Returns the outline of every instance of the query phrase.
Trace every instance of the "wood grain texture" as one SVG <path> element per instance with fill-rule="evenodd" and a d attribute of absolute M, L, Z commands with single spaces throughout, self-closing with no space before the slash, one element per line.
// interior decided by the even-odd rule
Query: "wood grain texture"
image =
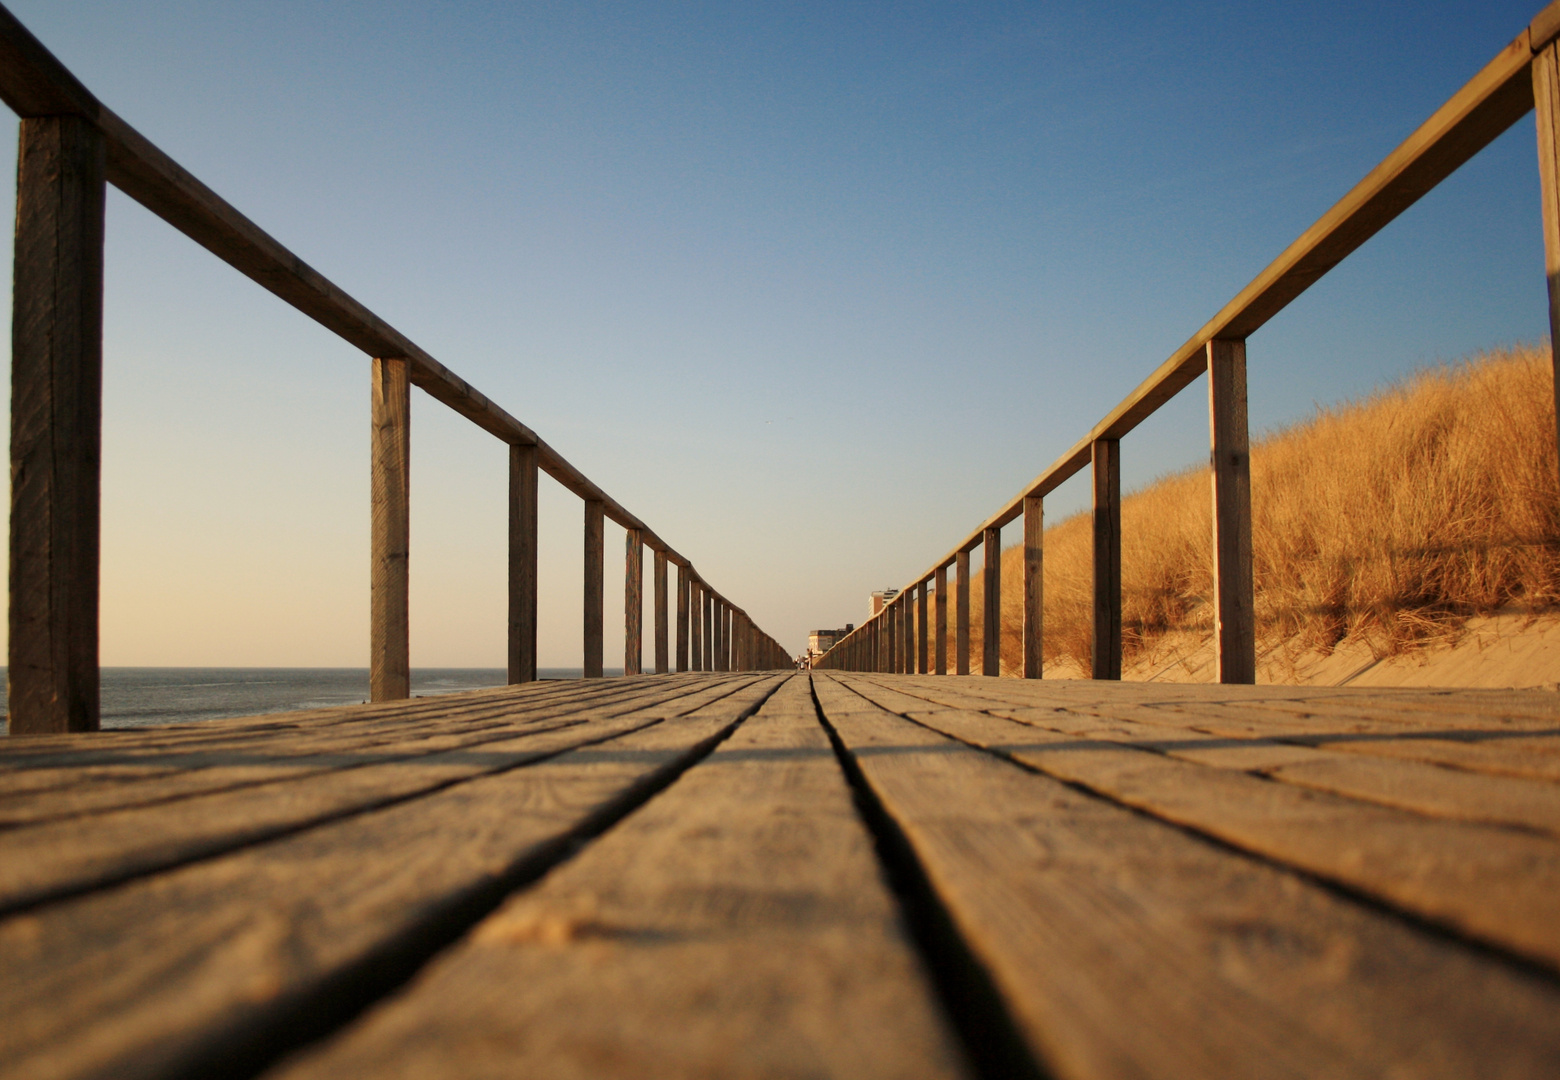
<path fill-rule="evenodd" d="M 668 566 L 665 552 L 656 551 L 654 555 L 653 582 L 654 597 L 653 604 L 655 625 L 653 633 L 655 674 L 666 674 L 670 672 L 668 612 Z"/>
<path fill-rule="evenodd" d="M 271 1080 L 301 1080 L 348 1075 L 395 1077 L 951 1077 L 967 1075 L 898 917 L 803 678 L 794 678 L 699 765 L 576 858 L 487 919 L 404 992 L 301 1060 L 271 1075 Z"/>
<path fill-rule="evenodd" d="M 383 701 L 408 698 L 410 690 L 409 625 L 409 568 L 410 386 L 406 359 L 377 358 L 372 361 L 371 528 L 370 687 L 372 700 Z"/>
<path fill-rule="evenodd" d="M 948 615 L 947 594 L 948 578 L 946 565 L 941 565 L 936 568 L 934 575 L 934 593 L 935 597 L 934 626 L 935 643 L 934 654 L 934 674 L 942 675 L 948 672 L 948 632 L 947 621 Z"/>
<path fill-rule="evenodd" d="M 526 710 L 513 697 L 446 704 L 447 718 L 377 742 L 330 746 L 314 743 L 309 754 L 279 760 L 270 746 L 215 755 L 185 757 L 189 768 L 164 781 L 144 784 L 140 803 L 63 817 L 35 825 L 0 831 L 0 910 L 10 910 L 131 878 L 428 793 L 478 775 L 503 771 L 600 737 L 658 721 L 669 708 L 692 709 L 730 694 L 732 685 L 725 683 L 689 688 L 642 688 L 632 695 L 600 695 Z M 205 790 L 173 781 L 198 776 Z"/>
<path fill-rule="evenodd" d="M 956 572 L 955 658 L 956 674 L 966 675 L 970 674 L 970 607 L 969 596 L 970 584 L 969 551 L 960 549 L 955 558 Z"/>
<path fill-rule="evenodd" d="M 1252 537 L 1250 462 L 1246 386 L 1246 352 L 1244 340 L 1212 340 L 1207 347 L 1211 451 L 1212 523 L 1216 675 L 1217 682 L 1251 684 L 1256 682 L 1256 659 Z"/>
<path fill-rule="evenodd" d="M 1117 439 L 1101 439 L 1093 442 L 1092 455 L 1093 502 L 1092 512 L 1093 620 L 1091 676 L 1098 680 L 1120 680 L 1122 664 L 1121 641 L 1121 595 L 1120 448 Z"/>
<path fill-rule="evenodd" d="M 1560 43 L 1550 41 L 1534 56 L 1532 64 L 1532 89 L 1535 101 L 1535 120 L 1541 205 L 1541 224 L 1544 247 L 1551 341 L 1560 341 Z M 1552 349 L 1552 367 L 1555 373 L 1554 392 L 1557 405 L 1556 419 L 1560 422 L 1560 369 Z"/>
<path fill-rule="evenodd" d="M 584 504 L 583 647 L 583 673 L 585 678 L 599 678 L 604 676 L 604 582 L 605 566 L 603 505 L 597 500 L 586 500 Z"/>
<path fill-rule="evenodd" d="M 511 684 L 531 682 L 537 678 L 538 452 L 535 446 L 510 445 L 510 477 L 508 571 L 509 596 L 508 617 L 508 680 Z"/>
<path fill-rule="evenodd" d="M 519 768 L 459 783 L 430 795 L 19 916 L 0 924 L 0 1007 L 8 1021 L 0 1030 L 0 1069 L 9 1077 L 224 1075 L 249 1064 L 256 1048 L 278 1040 L 342 994 L 372 992 L 382 966 L 417 950 L 428 936 L 460 929 L 513 888 L 555 863 L 584 836 L 620 817 L 644 789 L 695 759 L 770 693 L 775 680 L 746 680 L 743 688 L 689 714 L 673 708 L 653 727 Z"/>
<path fill-rule="evenodd" d="M 676 672 L 681 673 L 690 671 L 690 593 L 691 585 L 688 568 L 678 565 L 676 574 L 677 586 L 676 628 Z"/>
<path fill-rule="evenodd" d="M 643 546 L 641 537 L 637 530 L 625 530 L 624 647 L 624 676 L 641 674 L 643 654 Z"/>
<path fill-rule="evenodd" d="M 947 734 L 987 747 L 1065 782 L 1077 784 L 1115 802 L 1322 879 L 1461 936 L 1560 971 L 1560 924 L 1554 919 L 1555 897 L 1560 891 L 1560 842 L 1523 832 L 1441 820 L 1292 786 L 1234 770 L 1205 766 L 1140 747 L 1023 726 L 975 711 L 947 709 L 913 716 Z M 896 690 L 875 688 L 864 691 L 880 703 L 913 708 Z"/>
<path fill-rule="evenodd" d="M 63 116 L 23 120 L 20 133 L 12 303 L 11 462 L 8 676 L 8 731 L 14 735 L 96 730 L 99 726 L 98 633 L 102 375 L 103 252 L 105 203 L 105 144 L 97 130 L 81 118 Z"/>
<path fill-rule="evenodd" d="M 1023 678 L 1038 679 L 1043 677 L 1043 549 L 1044 537 L 1043 498 L 1032 495 L 1024 500 L 1023 529 L 1023 673 Z"/>
<path fill-rule="evenodd" d="M 916 594 L 917 613 L 916 617 L 917 635 L 917 673 L 926 674 L 929 670 L 929 620 L 928 583 L 924 580 L 918 584 Z"/>
<path fill-rule="evenodd" d="M 820 675 L 813 678 L 823 713 L 852 753 L 870 788 L 906 836 L 956 926 L 990 972 L 1039 1060 L 1059 1079 L 1117 1077 L 1217 1077 L 1545 1076 L 1560 1062 L 1560 1035 L 1552 1021 L 1560 995 L 1555 983 L 1340 896 L 1304 880 L 906 721 L 849 690 L 866 679 Z M 932 715 L 999 725 L 992 717 L 946 710 Z"/>
<path fill-rule="evenodd" d="M 985 531 L 983 538 L 983 649 L 982 675 L 994 677 L 1000 675 L 1001 631 L 1001 530 L 993 528 Z"/>

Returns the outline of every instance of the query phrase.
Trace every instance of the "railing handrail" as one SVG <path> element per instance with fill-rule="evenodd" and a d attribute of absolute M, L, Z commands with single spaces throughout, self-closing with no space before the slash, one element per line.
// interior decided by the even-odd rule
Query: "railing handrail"
<path fill-rule="evenodd" d="M 272 237 L 105 106 L 5 8 L 0 5 L 0 98 L 24 121 L 85 122 L 101 141 L 97 184 L 110 183 L 214 255 L 380 363 L 389 364 L 383 374 L 385 413 L 375 421 L 388 427 L 406 423 L 392 415 L 405 404 L 392 383 L 414 385 L 511 447 L 536 449 L 525 457 L 532 474 L 539 468 L 600 513 L 679 569 L 679 587 L 703 593 L 734 621 L 730 637 L 722 631 L 719 644 L 749 666 L 777 664 L 790 658 L 774 639 L 758 630 L 748 614 L 709 585 L 693 564 L 526 426 Z M 83 682 L 83 666 L 92 668 L 90 691 L 95 722 L 97 586 L 95 565 L 90 588 L 63 606 L 42 600 L 45 616 L 30 613 L 21 620 L 28 628 L 60 617 L 54 607 L 74 608 L 75 624 L 49 624 L 41 633 L 71 637 L 75 659 L 62 663 L 76 674 L 60 675 L 56 658 L 44 662 L 63 682 Z M 57 487 L 79 501 L 91 487 L 91 527 L 65 543 L 72 560 L 85 543 L 97 557 L 96 465 L 92 473 L 48 478 L 42 499 L 59 500 Z M 666 608 L 664 590 L 657 594 L 657 651 L 662 656 Z M 89 610 L 93 642 L 88 645 L 80 622 Z M 404 487 L 388 496 L 405 515 Z M 43 577 L 60 572 L 46 556 L 40 561 Z M 46 680 L 38 686 L 44 699 L 61 691 Z M 13 489 L 13 578 L 18 536 Z M 84 372 L 94 364 L 90 348 L 80 354 Z M 17 606 L 13 597 L 12 638 L 18 639 Z M 405 467 L 404 457 L 382 466 L 392 472 Z M 100 358 L 102 325 L 98 315 L 95 348 Z M 72 332 L 94 321 L 72 308 L 81 321 Z M 101 261 L 101 210 L 96 241 Z M 678 657 L 685 654 L 681 620 Z M 101 309 L 101 280 L 98 276 L 96 308 Z M 94 401 L 88 411 L 96 417 L 101 402 Z M 74 569 L 85 575 L 86 563 L 76 562 Z M 405 635 L 404 616 L 394 632 Z M 404 553 L 398 572 L 404 581 Z M 88 272 L 73 264 L 70 273 Z M 396 558 L 389 550 L 374 555 Z M 530 601 L 534 608 L 534 571 Z M 46 656 L 51 646 L 34 652 Z"/>
<path fill-rule="evenodd" d="M 987 533 L 1011 523 L 1024 514 L 1026 500 L 1041 499 L 1090 464 L 1095 446 L 1103 440 L 1118 440 L 1208 370 L 1207 348 L 1214 341 L 1246 339 L 1325 274 L 1535 107 L 1533 69 L 1535 57 L 1560 38 L 1560 0 L 1553 0 L 1515 38 L 1207 322 L 1072 447 L 923 573 L 909 580 L 897 596 L 819 658 L 820 663 L 853 639 L 860 641 L 898 603 L 908 604 L 910 595 L 965 554 L 984 544 Z"/>

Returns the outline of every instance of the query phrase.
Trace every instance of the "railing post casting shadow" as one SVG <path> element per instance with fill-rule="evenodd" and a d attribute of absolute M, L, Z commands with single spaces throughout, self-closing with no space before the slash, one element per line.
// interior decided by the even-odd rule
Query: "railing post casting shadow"
<path fill-rule="evenodd" d="M 1212 489 L 1212 534 L 1214 562 L 1216 677 L 1221 684 L 1253 684 L 1256 679 L 1256 666 L 1245 341 L 1216 339 L 1207 345 L 1209 394 Z"/>
<path fill-rule="evenodd" d="M 1555 361 L 1560 352 L 1560 40 L 1547 44 L 1532 60 L 1531 73 L 1535 106 L 1538 165 L 1541 192 L 1542 224 L 1548 297 L 1553 391 L 1556 402 L 1556 419 L 1560 423 L 1560 364 Z"/>
<path fill-rule="evenodd" d="M 983 675 L 994 677 L 1000 675 L 1001 613 L 1001 588 L 1000 579 L 1001 557 L 1001 538 L 1000 529 L 994 527 L 983 530 Z"/>
<path fill-rule="evenodd" d="M 509 446 L 510 476 L 508 565 L 509 602 L 508 607 L 508 683 L 515 684 L 534 681 L 537 677 L 538 474 L 539 450 L 535 445 L 513 445 Z"/>
<path fill-rule="evenodd" d="M 970 591 L 969 551 L 960 549 L 955 558 L 956 574 L 956 674 L 967 676 L 970 672 Z"/>
<path fill-rule="evenodd" d="M 8 732 L 16 735 L 98 730 L 100 714 L 98 665 L 103 283 L 106 147 L 102 134 L 91 123 L 69 115 L 23 119 L 20 126 L 13 280 Z"/>
<path fill-rule="evenodd" d="M 377 358 L 372 361 L 371 532 L 371 582 L 370 689 L 373 702 L 409 698 L 409 466 L 410 388 L 408 360 L 396 358 Z"/>
<path fill-rule="evenodd" d="M 1023 512 L 1023 677 L 1030 679 L 1043 678 L 1043 497 L 1036 495 L 1025 496 Z"/>
<path fill-rule="evenodd" d="M 588 678 L 601 678 L 604 674 L 604 504 L 599 500 L 589 499 L 584 501 L 583 658 L 583 677 Z"/>
<path fill-rule="evenodd" d="M 1093 596 L 1092 679 L 1120 680 L 1122 667 L 1121 643 L 1120 516 L 1120 460 L 1119 439 L 1097 439 L 1092 444 L 1093 513 Z"/>

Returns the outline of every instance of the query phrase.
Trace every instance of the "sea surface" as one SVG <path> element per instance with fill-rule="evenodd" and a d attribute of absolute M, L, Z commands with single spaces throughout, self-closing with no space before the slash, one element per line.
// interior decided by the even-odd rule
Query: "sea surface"
<path fill-rule="evenodd" d="M 366 702 L 369 694 L 368 668 L 151 668 L 105 667 L 101 669 L 101 726 L 106 729 L 264 714 Z M 411 692 L 414 697 L 453 693 L 502 685 L 507 681 L 505 669 L 412 669 Z M 541 669 L 541 679 L 580 678 L 581 669 Z M 4 668 L 0 666 L 0 697 L 4 687 Z"/>

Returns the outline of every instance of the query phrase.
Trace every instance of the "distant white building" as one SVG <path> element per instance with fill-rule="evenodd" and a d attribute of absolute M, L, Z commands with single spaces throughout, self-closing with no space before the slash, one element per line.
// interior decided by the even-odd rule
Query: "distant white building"
<path fill-rule="evenodd" d="M 843 629 L 823 629 L 811 631 L 809 635 L 808 651 L 806 659 L 807 665 L 811 666 L 813 660 L 827 652 L 838 642 L 854 630 L 854 624 L 847 624 Z"/>
<path fill-rule="evenodd" d="M 891 588 L 871 593 L 869 609 L 869 618 L 877 615 L 890 602 L 898 595 L 900 590 Z"/>

